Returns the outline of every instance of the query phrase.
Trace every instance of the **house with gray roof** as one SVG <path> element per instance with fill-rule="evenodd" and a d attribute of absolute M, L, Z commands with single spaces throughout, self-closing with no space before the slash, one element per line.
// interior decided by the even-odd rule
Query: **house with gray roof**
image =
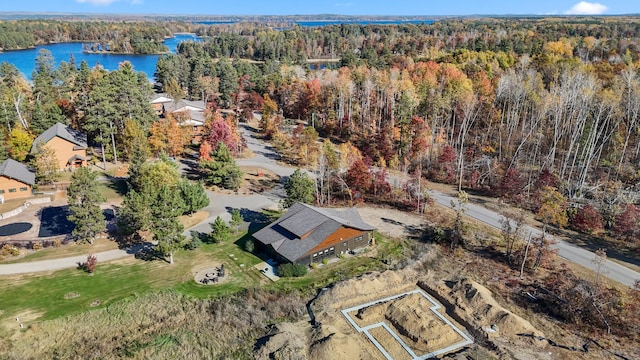
<path fill-rule="evenodd" d="M 308 265 L 312 263 L 320 262 L 325 258 L 332 258 L 369 245 L 374 227 L 364 222 L 355 208 L 339 209 L 321 208 L 297 202 L 285 214 L 273 223 L 253 234 L 258 249 L 273 257 L 281 263 L 285 262 Z"/>
<path fill-rule="evenodd" d="M 35 174 L 25 165 L 12 159 L 6 159 L 0 166 L 0 196 L 3 201 L 6 200 L 32 196 L 32 188 L 35 182 Z"/>
<path fill-rule="evenodd" d="M 150 101 L 156 113 L 159 117 L 163 118 L 170 114 L 174 117 L 181 126 L 189 126 L 193 128 L 193 139 L 195 143 L 200 141 L 204 127 L 206 104 L 203 100 L 192 101 L 181 99 L 177 101 L 167 94 L 161 93 L 163 94 L 154 94 Z"/>
<path fill-rule="evenodd" d="M 34 141 L 31 150 L 31 154 L 35 153 L 39 146 L 46 146 L 51 148 L 55 153 L 59 169 L 64 169 L 68 167 L 75 168 L 81 166 L 86 166 L 88 162 L 87 153 L 87 139 L 86 135 L 68 126 L 61 123 L 57 123 L 51 127 L 37 137 Z"/>

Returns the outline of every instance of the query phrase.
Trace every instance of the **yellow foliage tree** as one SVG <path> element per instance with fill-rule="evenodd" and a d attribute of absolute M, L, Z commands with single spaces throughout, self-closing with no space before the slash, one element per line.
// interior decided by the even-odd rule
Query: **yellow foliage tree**
<path fill-rule="evenodd" d="M 545 226 L 550 224 L 562 227 L 567 226 L 568 218 L 566 210 L 567 208 L 567 202 L 563 195 L 554 187 L 548 186 L 544 186 L 541 190 L 541 206 L 535 215 L 542 221 Z"/>
<path fill-rule="evenodd" d="M 19 161 L 24 161 L 29 152 L 33 142 L 34 137 L 24 129 L 19 127 L 14 127 L 11 132 L 9 136 L 9 151 L 10 155 L 14 160 Z"/>

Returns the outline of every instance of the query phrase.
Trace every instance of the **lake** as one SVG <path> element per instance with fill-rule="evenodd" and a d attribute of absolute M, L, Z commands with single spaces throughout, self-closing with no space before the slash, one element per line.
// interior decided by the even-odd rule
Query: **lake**
<path fill-rule="evenodd" d="M 130 61 L 135 70 L 145 72 L 150 80 L 154 80 L 154 74 L 156 69 L 156 65 L 159 55 L 110 54 L 91 54 L 83 52 L 83 42 L 75 43 L 63 43 L 38 46 L 32 49 L 7 51 L 0 53 L 0 62 L 8 62 L 13 64 L 24 74 L 26 78 L 30 79 L 35 66 L 35 59 L 40 49 L 48 49 L 52 54 L 56 62 L 56 67 L 62 61 L 70 62 L 69 61 L 72 54 L 78 66 L 84 59 L 91 68 L 98 64 L 109 70 L 114 70 L 118 68 L 119 63 L 126 61 Z M 178 43 L 185 41 L 198 41 L 201 39 L 194 34 L 176 34 L 174 37 L 166 39 L 164 43 L 174 54 Z"/>

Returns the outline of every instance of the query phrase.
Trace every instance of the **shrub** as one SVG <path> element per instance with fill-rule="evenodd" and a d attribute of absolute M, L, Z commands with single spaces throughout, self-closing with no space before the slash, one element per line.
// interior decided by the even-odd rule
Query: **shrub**
<path fill-rule="evenodd" d="M 0 250 L 0 255 L 5 256 L 18 256 L 20 253 L 20 251 L 16 246 L 8 244 L 4 244 Z"/>
<path fill-rule="evenodd" d="M 32 249 L 35 251 L 41 250 L 43 248 L 43 244 L 40 242 L 37 242 L 33 243 Z"/>
<path fill-rule="evenodd" d="M 245 242 L 244 246 L 245 250 L 250 253 L 253 253 L 255 249 L 255 244 L 253 240 L 249 239 Z"/>
<path fill-rule="evenodd" d="M 326 265 L 330 262 L 329 261 L 328 258 L 324 258 L 322 261 L 323 264 Z"/>
<path fill-rule="evenodd" d="M 186 242 L 184 245 L 184 249 L 189 250 L 195 250 L 200 247 L 203 243 L 202 239 L 201 238 L 202 234 L 196 231 L 191 231 L 191 240 Z"/>
<path fill-rule="evenodd" d="M 87 255 L 87 260 L 79 266 L 80 268 L 90 274 L 93 273 L 96 267 L 97 263 L 97 259 L 95 255 L 91 254 Z"/>
<path fill-rule="evenodd" d="M 278 275 L 281 277 L 301 277 L 307 274 L 307 266 L 300 264 L 295 264 L 285 263 L 287 264 L 282 264 L 278 266 Z"/>

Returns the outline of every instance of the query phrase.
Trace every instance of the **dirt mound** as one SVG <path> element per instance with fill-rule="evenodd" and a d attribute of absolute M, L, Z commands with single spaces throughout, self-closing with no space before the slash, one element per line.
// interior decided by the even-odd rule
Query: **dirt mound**
<path fill-rule="evenodd" d="M 448 302 L 454 306 L 454 312 L 470 323 L 474 328 L 483 330 L 489 337 L 498 336 L 506 336 L 514 339 L 519 334 L 533 334 L 543 336 L 530 322 L 514 314 L 497 303 L 488 289 L 472 280 L 464 278 L 456 282 L 452 281 L 440 281 L 432 288 L 442 297 Z"/>
<path fill-rule="evenodd" d="M 309 358 L 316 360 L 327 360 L 346 359 L 350 360 L 361 359 L 384 359 L 380 352 L 375 349 L 363 334 L 355 334 L 351 331 L 346 333 L 336 327 L 329 325 L 323 325 L 312 331 L 311 344 L 309 352 Z"/>
<path fill-rule="evenodd" d="M 307 355 L 308 337 L 301 329 L 307 326 L 306 321 L 304 324 L 296 323 L 282 323 L 277 325 L 272 331 L 272 335 L 267 336 L 263 345 L 259 347 L 254 354 L 254 358 L 258 360 L 280 359 L 283 360 L 306 360 L 310 358 Z"/>
<path fill-rule="evenodd" d="M 417 281 L 416 273 L 408 270 L 403 271 L 388 271 L 381 273 L 372 273 L 363 275 L 359 277 L 338 283 L 326 291 L 316 302 L 314 308 L 322 310 L 337 309 L 341 309 L 367 302 L 375 299 L 397 294 L 414 288 Z"/>

